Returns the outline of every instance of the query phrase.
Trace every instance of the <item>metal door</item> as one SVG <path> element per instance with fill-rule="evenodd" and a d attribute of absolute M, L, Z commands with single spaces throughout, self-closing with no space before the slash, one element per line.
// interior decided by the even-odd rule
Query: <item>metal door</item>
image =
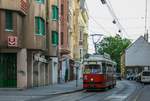
<path fill-rule="evenodd" d="M 16 53 L 0 53 L 0 87 L 3 88 L 13 88 L 17 87 L 17 61 L 16 57 L 17 59 Z"/>

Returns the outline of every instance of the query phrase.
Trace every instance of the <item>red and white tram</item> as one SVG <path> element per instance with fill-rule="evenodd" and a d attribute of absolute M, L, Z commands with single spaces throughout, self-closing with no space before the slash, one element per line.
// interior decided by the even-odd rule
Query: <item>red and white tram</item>
<path fill-rule="evenodd" d="M 84 64 L 83 69 L 83 88 L 88 90 L 93 89 L 93 90 L 96 89 L 109 88 L 113 88 L 116 84 L 116 80 L 114 74 L 115 76 L 115 69 L 116 63 L 109 58 L 111 57 L 107 54 L 103 54 L 105 55 L 89 55 L 89 57 L 85 59 L 84 58 L 83 66 Z"/>

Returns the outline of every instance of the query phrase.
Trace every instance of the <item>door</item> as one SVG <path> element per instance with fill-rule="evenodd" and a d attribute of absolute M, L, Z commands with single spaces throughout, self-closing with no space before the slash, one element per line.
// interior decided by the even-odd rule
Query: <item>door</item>
<path fill-rule="evenodd" d="M 3 88 L 13 88 L 17 87 L 17 57 L 16 53 L 0 53 L 0 87 Z"/>

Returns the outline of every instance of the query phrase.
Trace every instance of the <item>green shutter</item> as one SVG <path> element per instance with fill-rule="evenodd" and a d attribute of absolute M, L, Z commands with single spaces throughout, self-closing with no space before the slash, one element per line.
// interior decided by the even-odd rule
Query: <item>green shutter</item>
<path fill-rule="evenodd" d="M 56 31 L 52 31 L 52 44 L 54 45 L 58 45 L 59 40 L 58 39 L 58 33 Z"/>
<path fill-rule="evenodd" d="M 58 7 L 54 5 L 52 5 L 52 19 L 57 20 L 58 20 L 58 14 L 59 16 L 58 11 Z"/>
<path fill-rule="evenodd" d="M 45 35 L 45 22 L 42 18 L 38 17 L 35 17 L 35 29 L 36 27 L 35 31 L 37 35 Z"/>
<path fill-rule="evenodd" d="M 5 20 L 5 24 L 6 22 L 5 29 L 9 30 L 13 30 L 13 16 L 11 11 L 6 11 L 5 17 L 6 15 Z"/>
<path fill-rule="evenodd" d="M 40 4 L 44 4 L 45 0 L 36 0 L 36 2 Z"/>
<path fill-rule="evenodd" d="M 45 25 L 44 20 L 41 20 L 41 25 L 42 35 L 45 35 Z"/>

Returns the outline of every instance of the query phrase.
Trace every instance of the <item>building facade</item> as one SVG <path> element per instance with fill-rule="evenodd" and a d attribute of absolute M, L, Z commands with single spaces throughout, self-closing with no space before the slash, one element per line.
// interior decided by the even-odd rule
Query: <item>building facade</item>
<path fill-rule="evenodd" d="M 67 81 L 74 80 L 76 76 L 77 70 L 78 69 L 74 67 L 76 62 L 81 63 L 84 55 L 87 51 L 88 46 L 87 43 L 87 38 L 88 34 L 87 31 L 88 19 L 88 15 L 85 8 L 85 0 L 0 0 L 0 75 L 0 88 L 21 88 L 21 89 L 34 87 L 41 86 L 58 83 L 58 81 Z"/>
<path fill-rule="evenodd" d="M 1 81 L 0 82 L 0 87 L 11 88 L 28 88 L 38 86 L 42 86 L 47 85 L 51 83 L 57 83 L 58 61 L 58 57 L 57 53 L 58 47 L 58 8 L 57 3 L 59 3 L 52 0 L 0 0 L 0 55 L 0 67 L 2 74 L 0 77 Z"/>
<path fill-rule="evenodd" d="M 122 54 L 122 61 L 121 63 L 123 64 L 121 64 L 125 71 L 124 70 L 125 75 L 134 75 L 134 76 L 143 71 L 144 70 L 150 70 L 150 45 L 147 41 L 143 36 L 141 36 L 133 43 L 125 50 L 124 54 Z"/>
<path fill-rule="evenodd" d="M 58 83 L 58 75 L 59 67 L 58 69 L 59 64 L 58 60 L 59 54 L 58 55 L 59 49 L 58 51 L 59 46 L 58 48 L 59 42 L 59 1 L 57 0 L 47 0 L 47 33 L 48 31 L 47 36 L 47 46 L 48 50 L 47 54 L 48 60 L 51 60 L 49 61 L 50 67 L 49 65 L 50 69 L 50 83 L 54 84 L 57 83 Z"/>

